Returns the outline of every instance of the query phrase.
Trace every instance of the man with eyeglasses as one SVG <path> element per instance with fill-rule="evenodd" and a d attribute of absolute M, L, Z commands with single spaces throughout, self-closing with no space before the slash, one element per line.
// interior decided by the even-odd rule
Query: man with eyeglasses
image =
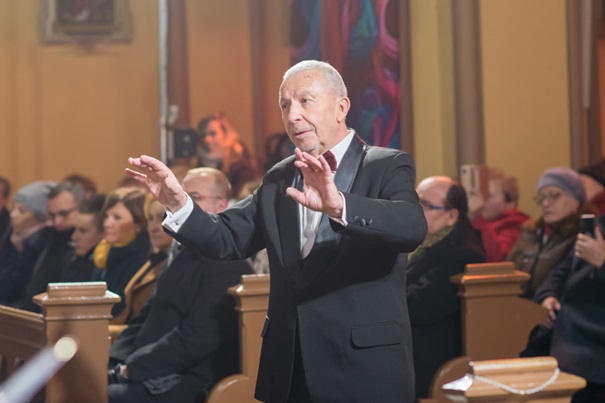
<path fill-rule="evenodd" d="M 447 361 L 460 355 L 460 307 L 456 289 L 450 281 L 450 277 L 463 272 L 464 267 L 468 264 L 485 262 L 486 258 L 479 231 L 473 228 L 468 217 L 468 203 L 466 193 L 462 185 L 447 176 L 432 176 L 420 182 L 417 188 L 420 203 L 423 208 L 428 227 L 426 239 L 409 257 L 406 273 L 406 294 L 412 330 L 414 364 L 416 375 L 416 398 L 427 398 L 431 379 L 439 367 Z"/>
<path fill-rule="evenodd" d="M 20 300 L 16 303 L 15 307 L 35 312 L 40 312 L 40 307 L 31 301 L 33 296 L 45 292 L 49 283 L 60 281 L 73 258 L 74 252 L 71 240 L 74 229 L 78 205 L 85 197 L 85 192 L 81 186 L 68 182 L 63 182 L 52 189 L 47 197 L 47 203 L 48 213 L 54 232 L 52 240 L 42 252 L 35 265 L 31 276 Z"/>

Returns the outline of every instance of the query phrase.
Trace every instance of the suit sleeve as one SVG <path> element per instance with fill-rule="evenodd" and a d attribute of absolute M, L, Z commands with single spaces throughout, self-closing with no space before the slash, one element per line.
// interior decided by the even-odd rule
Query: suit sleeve
<path fill-rule="evenodd" d="M 194 203 L 193 210 L 178 232 L 171 234 L 175 239 L 201 256 L 218 260 L 238 260 L 245 259 L 264 248 L 257 219 L 257 191 L 252 195 L 219 214 L 213 214 L 205 212 Z"/>
<path fill-rule="evenodd" d="M 372 182 L 369 196 L 352 193 L 344 193 L 347 209 L 347 227 L 345 228 L 334 222 L 330 223 L 333 227 L 344 235 L 362 239 L 366 242 L 378 243 L 384 245 L 388 245 L 400 252 L 411 252 L 422 242 L 426 234 L 427 226 L 422 208 L 418 202 L 418 198 L 415 188 L 415 170 L 413 162 L 409 154 L 397 153 L 386 158 L 380 169 L 376 168 L 370 168 L 360 171 L 359 176 L 356 180 Z"/>
<path fill-rule="evenodd" d="M 201 276 L 196 279 L 198 286 L 193 292 L 194 298 L 190 307 L 182 309 L 188 309 L 188 313 L 180 325 L 161 337 L 157 342 L 146 345 L 133 352 L 126 361 L 130 377 L 134 382 L 138 382 L 164 375 L 183 372 L 206 359 L 219 348 L 222 338 L 222 330 L 229 326 L 227 322 L 236 320 L 233 299 L 226 291 L 228 287 L 238 283 L 242 271 L 222 266 L 214 266 L 212 262 L 205 267 L 192 268 L 196 275 Z M 224 263 L 236 266 L 243 263 Z M 189 276 L 184 282 L 192 281 Z"/>

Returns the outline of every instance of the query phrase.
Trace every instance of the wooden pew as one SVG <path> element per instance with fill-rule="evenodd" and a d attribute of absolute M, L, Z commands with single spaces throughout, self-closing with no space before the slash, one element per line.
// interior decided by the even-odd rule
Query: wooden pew
<path fill-rule="evenodd" d="M 435 402 L 451 402 L 442 393 L 442 385 L 459 378 L 469 371 L 471 361 L 516 358 L 526 345 L 530 331 L 547 317 L 548 311 L 540 305 L 520 297 L 522 284 L 530 279 L 530 275 L 517 270 L 512 262 L 499 262 L 495 263 L 475 264 L 466 265 L 465 272 L 450 279 L 458 287 L 461 306 L 462 342 L 463 356 L 450 361 L 442 366 L 433 379 L 429 398 L 420 400 L 424 403 Z"/>
<path fill-rule="evenodd" d="M 244 275 L 240 284 L 229 289 L 229 293 L 234 296 L 239 317 L 240 341 L 240 351 L 241 373 L 230 376 L 220 381 L 214 386 L 205 403 L 229 403 L 236 402 L 240 403 L 257 402 L 254 398 L 254 393 L 260 356 L 262 338 L 261 333 L 265 320 L 268 305 L 270 278 L 268 274 L 260 275 Z"/>
<path fill-rule="evenodd" d="M 585 387 L 586 381 L 580 377 L 559 371 L 557 360 L 553 357 L 537 357 L 535 358 L 522 358 L 498 360 L 478 361 L 471 363 L 471 371 L 465 376 L 443 386 L 445 396 L 455 402 L 534 402 L 565 403 L 570 402 L 572 396 L 576 391 Z"/>
<path fill-rule="evenodd" d="M 53 283 L 48 285 L 47 292 L 34 297 L 34 301 L 42 307 L 42 314 L 36 314 L 0 305 L 0 381 L 6 379 L 21 363 L 26 361 L 44 346 L 53 345 L 64 335 L 71 335 L 78 343 L 78 352 L 47 384 L 44 391 L 44 400 L 48 403 L 73 403 L 80 402 L 107 403 L 107 367 L 109 348 L 109 341 L 107 328 L 112 306 L 119 301 L 120 297 L 108 291 L 104 282 L 91 282 L 87 283 Z"/>

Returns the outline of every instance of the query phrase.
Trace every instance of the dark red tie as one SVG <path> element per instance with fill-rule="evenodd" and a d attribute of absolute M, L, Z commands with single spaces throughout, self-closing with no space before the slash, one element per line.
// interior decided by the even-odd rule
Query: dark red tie
<path fill-rule="evenodd" d="M 331 171 L 335 172 L 337 169 L 337 163 L 336 159 L 334 155 L 331 151 L 328 151 L 323 154 L 323 155 L 330 167 Z"/>

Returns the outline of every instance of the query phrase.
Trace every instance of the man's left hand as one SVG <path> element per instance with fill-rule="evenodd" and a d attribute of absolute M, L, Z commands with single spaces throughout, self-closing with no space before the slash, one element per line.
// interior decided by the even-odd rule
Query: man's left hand
<path fill-rule="evenodd" d="M 294 163 L 296 167 L 300 169 L 304 178 L 304 189 L 302 192 L 295 188 L 291 187 L 286 189 L 287 194 L 300 204 L 312 210 L 321 212 L 333 218 L 342 218 L 343 204 L 342 198 L 334 182 L 333 175 L 329 165 L 323 156 L 315 157 L 297 148 L 295 150 L 296 161 Z"/>

